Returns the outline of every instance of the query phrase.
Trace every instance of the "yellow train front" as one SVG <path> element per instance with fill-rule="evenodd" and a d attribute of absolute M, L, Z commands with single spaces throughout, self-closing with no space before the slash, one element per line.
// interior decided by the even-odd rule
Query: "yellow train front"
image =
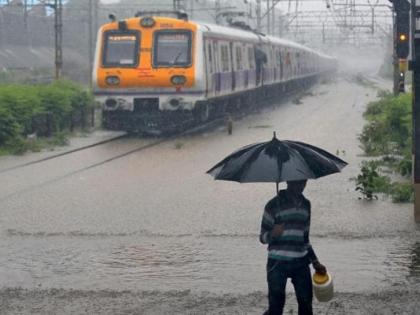
<path fill-rule="evenodd" d="M 194 105 L 201 95 L 200 82 L 196 78 L 197 61 L 195 57 L 195 39 L 197 31 L 197 25 L 181 18 L 153 17 L 148 16 L 132 18 L 109 23 L 101 27 L 98 38 L 93 77 L 95 97 L 102 105 L 104 126 L 109 129 L 133 131 L 159 132 L 168 129 L 175 128 L 181 123 L 185 123 L 193 120 L 193 109 Z"/>

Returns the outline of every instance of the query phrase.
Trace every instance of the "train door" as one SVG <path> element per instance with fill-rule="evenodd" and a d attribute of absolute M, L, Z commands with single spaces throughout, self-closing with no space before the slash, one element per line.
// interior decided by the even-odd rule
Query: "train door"
<path fill-rule="evenodd" d="M 278 81 L 279 61 L 278 53 L 278 49 L 274 46 L 272 47 L 273 55 L 273 67 L 274 77 L 273 81 L 276 82 Z"/>
<path fill-rule="evenodd" d="M 301 75 L 301 66 L 302 68 L 301 61 L 301 57 L 300 52 L 296 52 L 296 75 L 297 77 Z"/>
<path fill-rule="evenodd" d="M 214 65 L 215 67 L 214 59 L 213 46 L 211 41 L 209 40 L 205 40 L 204 51 L 205 60 L 206 84 L 206 94 L 212 96 L 215 94 L 215 72 Z"/>
<path fill-rule="evenodd" d="M 271 72 L 272 60 L 271 48 L 269 44 L 265 45 L 264 45 L 263 49 L 266 55 L 266 60 L 268 61 L 264 64 L 263 71 L 263 81 L 265 84 L 269 84 L 272 80 Z"/>
<path fill-rule="evenodd" d="M 234 91 L 236 87 L 235 66 L 234 68 L 234 49 L 233 42 L 229 42 L 229 51 L 231 70 L 231 90 Z"/>
<path fill-rule="evenodd" d="M 247 79 L 246 77 L 247 71 L 244 70 L 247 68 L 245 64 L 246 62 L 245 56 L 246 50 L 246 46 L 242 43 L 238 43 L 232 47 L 234 47 L 234 57 L 235 83 L 235 87 L 237 91 L 243 90 L 247 85 Z"/>
<path fill-rule="evenodd" d="M 290 80 L 292 76 L 291 73 L 291 59 L 290 52 L 289 50 L 285 50 L 285 62 L 286 74 L 285 76 L 286 80 Z"/>
<path fill-rule="evenodd" d="M 248 84 L 249 84 L 253 87 L 254 87 L 256 82 L 256 78 L 255 63 L 254 50 L 253 46 L 248 46 L 247 52 L 248 58 Z"/>
<path fill-rule="evenodd" d="M 214 80 L 214 84 L 215 94 L 219 96 L 221 89 L 221 71 L 220 60 L 219 45 L 217 41 L 213 41 L 213 45 L 214 73 L 215 71 Z"/>
<path fill-rule="evenodd" d="M 283 81 L 284 77 L 283 68 L 283 63 L 282 52 L 280 48 L 279 47 L 278 55 L 279 61 L 280 81 Z"/>
<path fill-rule="evenodd" d="M 223 94 L 230 93 L 232 88 L 232 71 L 233 71 L 231 62 L 231 58 L 229 48 L 229 42 L 224 41 L 220 41 L 218 44 L 219 48 L 219 52 L 220 70 L 220 76 L 221 80 L 220 87 L 220 92 Z"/>
<path fill-rule="evenodd" d="M 249 62 L 249 46 L 244 44 L 242 47 L 243 51 L 243 64 L 244 72 L 243 70 L 244 80 L 244 89 L 247 89 L 249 84 L 250 65 Z"/>
<path fill-rule="evenodd" d="M 269 45 L 270 61 L 269 65 L 270 81 L 272 83 L 274 83 L 276 79 L 276 72 L 275 70 L 276 66 L 275 59 L 275 55 L 274 46 L 270 45 Z"/>
<path fill-rule="evenodd" d="M 263 78 L 264 66 L 267 62 L 267 57 L 265 52 L 259 47 L 254 47 L 254 53 L 256 69 L 256 86 L 263 85 Z"/>

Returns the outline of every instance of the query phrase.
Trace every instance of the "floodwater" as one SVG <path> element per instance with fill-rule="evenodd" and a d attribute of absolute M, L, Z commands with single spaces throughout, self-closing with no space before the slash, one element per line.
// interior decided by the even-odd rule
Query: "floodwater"
<path fill-rule="evenodd" d="M 10 172 L 0 174 L 1 189 L 0 202 L 0 282 L 3 289 L 21 287 L 36 292 L 41 289 L 89 290 L 94 293 L 102 290 L 139 292 L 154 291 L 158 295 L 164 292 L 206 292 L 212 297 L 227 294 L 231 297 L 256 294 L 256 299 L 264 299 L 266 248 L 258 242 L 259 227 L 264 205 L 275 193 L 275 184 L 243 184 L 215 181 L 204 172 L 236 148 L 250 143 L 269 140 L 275 129 L 278 138 L 303 141 L 325 148 L 350 163 L 341 173 L 308 183 L 305 193 L 312 203 L 311 242 L 319 258 L 333 275 L 336 292 L 344 293 L 372 293 L 390 290 L 396 286 L 410 290 L 420 290 L 420 229 L 413 221 L 412 205 L 397 205 L 384 198 L 371 202 L 359 200 L 352 177 L 358 176 L 360 162 L 364 159 L 357 139 L 363 125 L 362 113 L 367 102 L 376 98 L 376 88 L 364 86 L 346 76 L 313 88 L 297 102 L 288 102 L 235 122 L 233 135 L 229 136 L 223 128 L 180 138 L 81 172 L 76 170 L 99 161 L 107 154 L 143 144 L 145 140 L 130 139 L 108 144 L 102 148 L 63 157 Z M 182 314 L 193 308 L 180 307 L 176 313 Z M 165 314 L 162 310 L 145 314 Z M 186 296 L 180 296 L 179 301 L 185 302 Z M 174 300 L 173 293 L 165 297 Z M 143 295 L 142 299 L 153 299 Z"/>

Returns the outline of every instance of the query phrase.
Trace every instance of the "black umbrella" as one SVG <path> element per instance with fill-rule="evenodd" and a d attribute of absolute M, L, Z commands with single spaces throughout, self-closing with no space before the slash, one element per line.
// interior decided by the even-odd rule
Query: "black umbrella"
<path fill-rule="evenodd" d="M 252 144 L 244 147 L 240 149 L 228 156 L 208 171 L 215 179 L 220 180 L 236 181 L 241 183 L 254 182 L 274 182 L 278 184 L 280 182 L 313 179 L 339 172 L 348 164 L 339 158 L 326 151 L 314 146 L 301 142 L 285 140 L 281 141 L 277 139 L 275 133 L 272 141 Z"/>

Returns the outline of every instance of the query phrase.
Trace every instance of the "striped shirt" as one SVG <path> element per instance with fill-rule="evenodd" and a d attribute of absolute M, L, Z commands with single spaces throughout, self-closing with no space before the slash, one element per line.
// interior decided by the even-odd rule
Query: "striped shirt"
<path fill-rule="evenodd" d="M 296 262 L 301 261 L 307 256 L 311 262 L 317 259 L 315 254 L 309 241 L 309 236 L 311 207 L 310 202 L 302 195 L 296 200 L 292 198 L 287 190 L 281 190 L 278 196 L 269 201 L 265 207 L 261 225 L 260 240 L 263 244 L 268 244 L 268 256 L 269 258 L 285 262 Z M 282 224 L 284 229 L 282 234 L 273 238 L 270 233 L 275 224 Z"/>

